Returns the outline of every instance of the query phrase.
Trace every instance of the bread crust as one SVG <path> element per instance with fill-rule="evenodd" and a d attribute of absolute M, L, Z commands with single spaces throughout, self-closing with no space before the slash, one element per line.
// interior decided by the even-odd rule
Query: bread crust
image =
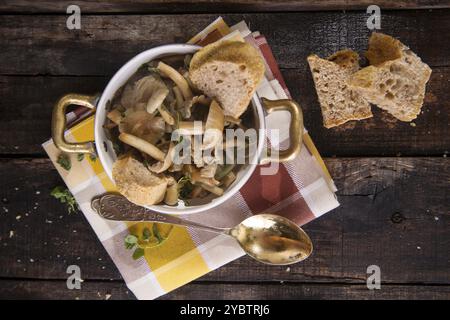
<path fill-rule="evenodd" d="M 420 113 L 424 100 L 426 85 L 430 77 L 432 71 L 430 67 L 426 64 L 414 53 L 405 45 L 398 40 L 390 36 L 380 33 L 373 33 L 370 38 L 368 51 L 366 52 L 366 56 L 372 65 L 362 69 L 354 74 L 349 81 L 349 85 L 361 94 L 370 102 L 387 111 L 399 120 L 407 122 L 415 119 Z"/>
<path fill-rule="evenodd" d="M 189 74 L 191 81 L 199 90 L 204 92 L 208 96 L 217 100 L 224 110 L 225 114 L 239 118 L 249 105 L 251 98 L 257 87 L 264 77 L 265 67 L 258 51 L 247 43 L 236 41 L 228 41 L 224 40 L 208 45 L 198 51 L 193 57 L 190 63 Z M 227 81 L 227 86 L 221 84 Z"/>
<path fill-rule="evenodd" d="M 325 59 L 321 58 L 316 55 L 311 55 L 307 58 L 311 71 L 322 112 L 323 124 L 326 128 L 337 126 L 351 120 L 360 120 L 372 117 L 372 113 L 368 102 L 347 86 L 347 81 L 353 73 L 359 69 L 359 55 L 355 52 L 349 49 L 345 49 L 337 52 Z"/>
<path fill-rule="evenodd" d="M 165 177 L 155 174 L 150 171 L 140 162 L 130 156 L 125 156 L 125 157 L 118 159 L 114 164 L 112 172 L 113 179 L 119 192 L 123 195 L 130 201 L 138 205 L 152 205 L 161 202 L 164 198 L 168 182 Z"/>

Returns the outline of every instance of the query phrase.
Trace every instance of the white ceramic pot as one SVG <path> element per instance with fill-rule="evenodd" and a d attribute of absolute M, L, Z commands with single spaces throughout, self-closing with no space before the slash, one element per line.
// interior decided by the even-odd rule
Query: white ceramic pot
<path fill-rule="evenodd" d="M 112 168 L 116 158 L 111 142 L 107 139 L 103 126 L 106 116 L 106 104 L 113 99 L 114 95 L 144 63 L 170 55 L 182 55 L 195 53 L 201 47 L 185 44 L 171 44 L 153 48 L 139 54 L 130 60 L 118 70 L 100 95 L 90 96 L 75 94 L 68 94 L 63 97 L 55 104 L 52 117 L 52 135 L 55 145 L 64 152 L 73 153 L 96 153 L 108 177 L 113 181 L 112 174 Z M 221 204 L 233 196 L 248 180 L 254 171 L 258 163 L 267 163 L 273 161 L 288 161 L 295 157 L 299 151 L 302 143 L 303 119 L 300 107 L 292 100 L 273 100 L 261 99 L 255 94 L 252 98 L 251 105 L 253 109 L 258 133 L 257 151 L 254 156 L 244 168 L 238 172 L 236 180 L 230 187 L 226 189 L 223 195 L 214 199 L 210 203 L 194 206 L 182 206 L 174 207 L 163 204 L 148 206 L 152 210 L 162 213 L 173 214 L 187 214 L 205 211 Z M 265 138 L 265 114 L 280 110 L 288 110 L 291 114 L 290 137 L 290 147 L 286 150 L 280 151 L 277 158 L 263 157 L 263 151 Z M 66 142 L 64 138 L 64 132 L 66 125 L 65 110 L 68 105 L 80 105 L 95 109 L 95 141 L 75 144 Z"/>

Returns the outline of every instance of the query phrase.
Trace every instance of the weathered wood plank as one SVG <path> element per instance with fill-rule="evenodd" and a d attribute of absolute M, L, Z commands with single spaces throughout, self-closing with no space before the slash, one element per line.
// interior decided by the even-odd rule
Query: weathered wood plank
<path fill-rule="evenodd" d="M 314 255 L 304 262 L 290 267 L 274 267 L 258 264 L 249 258 L 242 258 L 203 277 L 202 281 L 258 282 L 271 281 L 341 283 L 365 283 L 367 266 L 374 264 L 381 266 L 383 283 L 399 284 L 404 283 L 437 284 L 447 284 L 450 277 L 450 258 L 448 249 L 450 245 L 450 220 L 448 187 L 450 180 L 450 167 L 448 158 L 361 158 L 333 159 L 325 159 L 339 188 L 338 196 L 342 207 L 308 224 L 305 228 L 312 238 L 315 248 Z M 85 280 L 99 280 L 120 279 L 120 275 L 110 260 L 81 213 L 68 215 L 64 207 L 49 196 L 50 189 L 62 182 L 48 160 L 2 160 L 0 162 L 0 181 L 3 187 L 0 191 L 0 213 L 3 222 L 0 226 L 0 275 L 4 278 L 66 279 L 66 267 L 71 264 L 80 265 Z"/>
<path fill-rule="evenodd" d="M 282 69 L 283 73 L 294 97 L 302 106 L 305 117 L 305 124 L 321 154 L 325 156 L 361 156 L 432 155 L 442 155 L 450 150 L 450 113 L 446 110 L 450 109 L 450 93 L 448 89 L 450 76 L 450 67 L 435 68 L 430 81 L 422 114 L 414 122 L 415 126 L 399 121 L 380 109 L 373 107 L 374 117 L 363 121 L 354 121 L 339 127 L 331 129 L 323 128 L 320 109 L 309 70 L 297 69 Z M 34 77 L 20 76 L 0 76 L 0 132 L 0 154 L 29 155 L 27 154 L 45 155 L 40 144 L 50 138 L 51 109 L 59 97 L 66 93 L 74 92 L 90 94 L 101 92 L 108 82 L 108 77 L 94 77 L 38 76 Z"/>
<path fill-rule="evenodd" d="M 83 13 L 96 13 L 100 12 L 121 13 L 126 13 L 199 12 L 227 12 L 284 11 L 319 10 L 341 10 L 364 9 L 374 2 L 370 0 L 346 1 L 348 0 L 323 0 L 319 1 L 307 0 L 285 0 L 279 1 L 257 0 L 189 0 L 181 2 L 177 0 L 142 0 L 130 2 L 120 0 L 118 1 L 85 1 L 76 1 Z M 48 1 L 36 1 L 22 0 L 18 1 L 6 0 L 0 4 L 0 12 L 29 13 L 66 13 L 66 8 L 74 2 L 66 1 L 60 1 L 56 2 Z M 383 0 L 377 1 L 377 5 L 384 9 L 388 9 L 445 8 L 450 6 L 450 2 L 446 0 L 442 1 L 424 0 L 410 0 L 394 1 Z"/>
<path fill-rule="evenodd" d="M 450 286 L 397 285 L 382 285 L 380 290 L 368 290 L 365 285 L 331 284 L 324 285 L 316 284 L 275 283 L 267 284 L 243 284 L 205 283 L 193 283 L 182 287 L 160 298 L 162 300 L 204 300 L 245 299 L 264 300 L 268 299 L 281 300 L 310 299 L 323 299 L 332 300 L 353 299 L 357 300 L 364 299 L 428 299 L 433 300 L 450 298 Z M 105 282 L 91 281 L 83 282 L 80 290 L 68 290 L 64 280 L 54 281 L 36 280 L 32 281 L 26 280 L 0 280 L 1 289 L 0 294 L 0 299 L 68 299 L 91 300 L 124 300 L 136 299 L 123 282 Z"/>
<path fill-rule="evenodd" d="M 81 30 L 67 30 L 66 25 L 66 16 L 56 15 L 4 15 L 0 21 L 0 30 L 2 30 L 0 58 L 0 74 L 41 74 L 64 75 L 111 75 L 129 59 L 143 50 L 162 44 L 184 42 L 215 19 L 218 15 L 210 14 L 194 14 L 190 15 L 131 15 L 83 16 Z M 367 15 L 364 10 L 357 12 L 317 12 L 261 14 L 224 14 L 225 20 L 232 24 L 244 19 L 248 22 L 252 29 L 261 31 L 267 38 L 281 67 L 306 69 L 306 58 L 312 51 L 321 55 L 327 55 L 339 49 L 347 47 L 360 51 L 366 50 L 369 31 L 366 26 Z M 382 14 L 382 31 L 397 37 L 406 43 L 428 63 L 432 66 L 450 66 L 450 43 L 447 38 L 447 32 L 450 28 L 450 10 L 418 10 L 414 11 L 390 11 Z"/>
<path fill-rule="evenodd" d="M 25 77 L 21 76 L 7 77 L 0 76 L 0 120 L 0 153 L 5 154 L 34 154 L 45 155 L 45 153 L 40 145 L 51 137 L 51 115 L 53 106 L 59 98 L 65 94 L 72 92 L 91 94 L 102 91 L 109 79 L 105 77 Z"/>
<path fill-rule="evenodd" d="M 135 299 L 134 295 L 129 290 L 124 282 L 120 281 L 84 281 L 80 290 L 71 290 L 67 289 L 66 280 L 49 281 L 37 280 L 13 280 L 15 279 L 6 280 L 2 279 L 0 283 L 1 288 L 0 293 L 0 299 L 7 300 L 25 299 L 40 300 L 38 299 L 49 300 L 55 299 L 62 300 L 105 300 L 109 299 L 114 300 L 124 300 Z"/>

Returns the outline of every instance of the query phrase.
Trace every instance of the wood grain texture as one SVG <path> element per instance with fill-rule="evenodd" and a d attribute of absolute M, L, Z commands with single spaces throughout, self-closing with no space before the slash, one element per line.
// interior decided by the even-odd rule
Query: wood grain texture
<path fill-rule="evenodd" d="M 4 15 L 0 21 L 0 29 L 2 33 L 0 40 L 0 74 L 7 75 L 112 75 L 129 59 L 144 50 L 163 44 L 184 42 L 218 17 L 214 14 L 193 14 L 191 15 L 127 15 L 87 16 L 83 17 L 81 30 L 67 30 L 66 25 L 66 17 L 58 15 Z M 224 14 L 224 18 L 230 25 L 245 19 L 252 29 L 261 31 L 267 38 L 281 68 L 296 68 L 307 70 L 306 57 L 312 52 L 325 56 L 346 47 L 362 52 L 367 48 L 368 37 L 370 33 L 366 26 L 367 13 L 363 12 L 306 12 L 300 13 L 245 14 Z M 381 31 L 397 37 L 405 43 L 432 67 L 450 66 L 450 43 L 446 37 L 450 28 L 450 10 L 417 10 L 413 11 L 394 11 L 383 14 Z"/>
<path fill-rule="evenodd" d="M 365 13 L 332 12 L 261 14 L 233 14 L 224 16 L 227 21 L 234 23 L 246 18 L 253 30 L 261 30 L 267 37 L 295 99 L 299 101 L 305 110 L 306 125 L 320 152 L 325 156 L 386 156 L 405 155 L 410 156 L 441 155 L 450 150 L 450 123 L 449 104 L 450 42 L 445 38 L 450 27 L 450 10 L 440 10 L 428 11 L 420 10 L 404 12 L 387 12 L 383 17 L 383 31 L 399 37 L 433 67 L 434 71 L 428 87 L 425 106 L 414 127 L 396 120 L 385 112 L 374 107 L 375 117 L 366 121 L 354 122 L 329 130 L 323 128 L 319 105 L 305 58 L 311 52 L 326 55 L 340 48 L 349 47 L 362 51 L 366 48 L 369 31 L 365 27 Z M 153 46 L 171 42 L 183 42 L 218 16 L 207 14 L 195 14 L 180 19 L 181 15 L 117 16 L 83 16 L 83 29 L 76 32 L 65 29 L 65 16 L 3 16 L 0 20 L 0 28 L 5 36 L 0 39 L 1 48 L 0 55 L 0 95 L 0 123 L 3 133 L 0 137 L 0 153 L 11 155 L 43 155 L 40 144 L 50 136 L 50 119 L 51 109 L 58 97 L 69 92 L 91 93 L 101 91 L 112 75 L 123 63 L 136 54 Z M 191 19 L 187 26 L 185 20 Z"/>
<path fill-rule="evenodd" d="M 378 1 L 382 9 L 405 8 L 434 8 L 429 10 L 382 11 L 382 32 L 394 35 L 407 44 L 433 68 L 423 112 L 413 125 L 396 121 L 384 112 L 374 108 L 374 118 L 328 130 L 322 127 L 320 110 L 305 58 L 312 52 L 325 56 L 346 46 L 361 52 L 366 49 L 369 32 L 365 26 L 367 1 L 350 2 L 342 0 L 272 2 L 251 0 L 193 1 L 187 6 L 177 1 L 141 0 L 130 3 L 119 0 L 105 2 L 77 0 L 83 12 L 81 30 L 71 31 L 66 28 L 66 1 L 7 1 L 0 2 L 0 46 L 0 211 L 0 298 L 126 299 L 134 298 L 81 212 L 68 215 L 65 207 L 49 196 L 52 187 L 64 184 L 39 145 L 50 137 L 50 117 L 52 105 L 62 95 L 69 92 L 91 93 L 100 92 L 117 69 L 137 53 L 157 45 L 184 42 L 219 16 L 213 12 L 242 12 L 222 15 L 231 25 L 245 18 L 252 30 L 259 30 L 266 35 L 294 97 L 303 106 L 306 126 L 322 155 L 340 157 L 325 159 L 338 186 L 339 208 L 304 227 L 313 239 L 316 251 L 306 262 L 288 268 L 259 265 L 249 258 L 241 258 L 167 295 L 162 299 L 269 299 L 307 299 L 311 298 L 344 299 L 450 299 L 450 261 L 449 160 L 445 157 L 450 150 L 450 90 L 450 44 L 447 39 L 450 28 L 450 10 L 435 8 L 450 7 L 450 1 Z M 66 289 L 66 269 L 71 263 L 81 266 L 83 282 L 81 292 Z M 365 285 L 367 265 L 380 265 L 382 273 L 382 291 L 368 291 Z M 288 12 L 286 11 L 354 9 L 359 11 L 313 12 Z M 386 157 L 401 156 L 419 156 L 414 158 Z M 173 13 L 191 12 L 185 15 Z M 147 15 L 141 13 L 163 13 Z"/>
<path fill-rule="evenodd" d="M 179 300 L 218 300 L 231 299 L 236 300 L 241 299 L 264 300 L 268 299 L 279 300 L 314 299 L 327 299 L 332 300 L 353 299 L 357 300 L 366 299 L 428 299 L 435 300 L 450 299 L 450 286 L 398 285 L 382 285 L 380 290 L 368 290 L 365 285 L 331 284 L 324 285 L 316 284 L 282 283 L 278 282 L 269 284 L 211 283 L 192 283 L 177 289 L 159 299 L 162 300 L 174 299 Z M 135 298 L 123 282 L 86 281 L 82 283 L 80 290 L 68 290 L 65 280 L 52 281 L 40 280 L 1 280 L 2 289 L 0 293 L 0 299 L 10 299 L 14 298 L 23 299 L 64 299 L 89 300 L 126 300 Z"/>
<path fill-rule="evenodd" d="M 279 1 L 259 0 L 186 0 L 182 1 L 178 0 L 140 0 L 131 2 L 122 0 L 106 1 L 89 1 L 84 0 L 76 2 L 84 13 L 98 13 L 102 12 L 117 13 L 142 13 L 183 12 L 227 12 L 282 11 L 321 10 L 346 10 L 365 9 L 374 2 L 370 0 L 347 1 L 349 0 L 322 0 L 318 1 L 308 0 L 283 0 Z M 66 8 L 74 2 L 68 1 L 55 1 L 6 0 L 1 2 L 0 7 L 0 12 L 31 13 L 66 13 Z M 382 0 L 375 3 L 383 9 L 413 9 L 420 8 L 422 9 L 450 7 L 450 1 L 446 0 L 437 1 L 431 0 L 410 0 L 394 1 Z"/>
<path fill-rule="evenodd" d="M 448 158 L 358 158 L 336 159 L 325 159 L 339 188 L 338 197 L 342 207 L 308 224 L 305 229 L 312 238 L 315 248 L 313 255 L 303 263 L 289 267 L 274 267 L 257 264 L 249 258 L 240 259 L 204 276 L 201 280 L 207 282 L 268 282 L 335 283 L 360 284 L 365 282 L 367 265 L 375 264 L 381 267 L 383 284 L 447 284 L 450 277 L 450 258 L 448 250 L 450 243 L 450 214 L 449 209 L 450 195 L 447 191 L 450 180 L 450 167 Z M 3 278 L 40 279 L 56 280 L 66 278 L 65 270 L 70 263 L 80 265 L 83 279 L 108 281 L 122 279 L 81 213 L 68 215 L 64 206 L 48 195 L 53 187 L 62 183 L 57 173 L 48 160 L 40 159 L 26 160 L 18 159 L 0 160 L 0 176 L 3 187 L 0 193 L 0 213 L 3 222 L 0 226 L 0 247 L 2 258 L 0 262 L 0 274 Z"/>
<path fill-rule="evenodd" d="M 443 68 L 435 68 L 429 83 L 422 114 L 414 121 L 415 127 L 397 120 L 386 112 L 373 106 L 374 117 L 363 121 L 353 121 L 339 127 L 328 129 L 323 127 L 321 113 L 310 72 L 302 69 L 283 69 L 282 71 L 294 98 L 303 108 L 306 126 L 322 156 L 394 156 L 398 155 L 411 156 L 437 155 L 441 156 L 450 150 L 450 92 L 448 88 L 450 76 L 450 68 Z M 2 134 L 0 136 L 0 154 L 17 156 L 24 155 L 35 155 L 44 156 L 44 150 L 40 147 L 42 143 L 50 138 L 51 111 L 58 98 L 67 93 L 72 92 L 90 94 L 101 92 L 109 80 L 107 76 L 92 77 L 64 76 L 0 76 L 0 126 Z"/>

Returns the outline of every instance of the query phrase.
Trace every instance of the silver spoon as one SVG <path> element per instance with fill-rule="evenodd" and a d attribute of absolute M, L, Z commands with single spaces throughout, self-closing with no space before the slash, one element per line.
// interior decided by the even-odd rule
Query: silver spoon
<path fill-rule="evenodd" d="M 271 214 L 260 214 L 249 217 L 233 228 L 221 228 L 209 226 L 182 219 L 172 215 L 161 214 L 131 203 L 124 197 L 120 195 L 110 193 L 97 198 L 93 199 L 91 203 L 92 208 L 102 217 L 109 220 L 128 221 L 147 221 L 185 226 L 196 228 L 215 233 L 228 235 L 236 239 L 242 248 L 248 255 L 261 262 L 274 265 L 286 265 L 295 263 L 306 259 L 311 253 L 313 249 L 312 243 L 309 237 L 303 230 L 290 220 L 280 216 Z"/>

